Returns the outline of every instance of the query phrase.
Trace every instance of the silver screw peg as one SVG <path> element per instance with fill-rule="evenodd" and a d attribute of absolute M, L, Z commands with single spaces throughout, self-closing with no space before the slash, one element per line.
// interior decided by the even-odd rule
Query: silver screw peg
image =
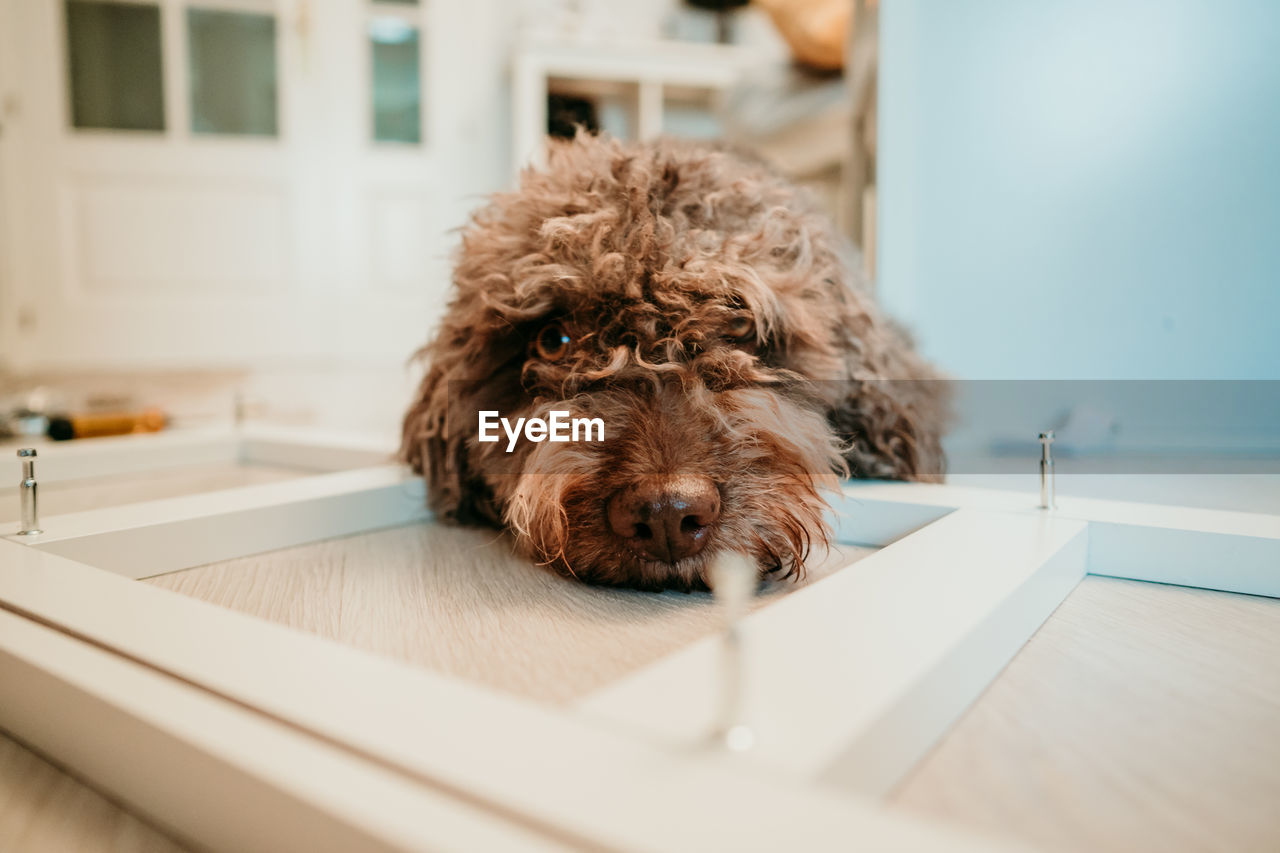
<path fill-rule="evenodd" d="M 35 478 L 34 467 L 37 451 L 33 448 L 20 448 L 17 453 L 22 465 L 22 478 L 19 482 L 21 517 L 20 535 L 36 535 L 42 532 L 38 525 L 37 482 Z"/>
<path fill-rule="evenodd" d="M 1054 474 L 1054 462 L 1052 457 L 1051 446 L 1055 438 L 1053 431 L 1039 433 L 1039 438 L 1042 448 L 1042 454 L 1040 462 L 1040 508 L 1045 509 L 1053 509 L 1056 505 L 1056 500 Z"/>

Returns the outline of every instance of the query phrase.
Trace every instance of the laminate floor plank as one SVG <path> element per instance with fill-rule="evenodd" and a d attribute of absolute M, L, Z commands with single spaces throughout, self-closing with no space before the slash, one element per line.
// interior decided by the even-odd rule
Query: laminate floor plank
<path fill-rule="evenodd" d="M 188 848 L 16 741 L 0 733 L 0 851 L 7 853 L 180 853 Z"/>
<path fill-rule="evenodd" d="M 1131 851 L 1280 851 L 1280 600 L 1100 577 L 1086 577 L 955 727 L 890 798 L 894 804 L 1003 835 L 1015 835 L 1048 850 Z"/>

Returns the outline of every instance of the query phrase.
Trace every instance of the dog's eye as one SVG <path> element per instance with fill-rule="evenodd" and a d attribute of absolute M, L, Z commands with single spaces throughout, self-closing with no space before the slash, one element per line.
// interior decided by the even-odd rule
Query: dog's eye
<path fill-rule="evenodd" d="M 729 320 L 726 330 L 729 337 L 739 341 L 744 341 L 750 338 L 754 337 L 756 327 L 753 319 L 748 315 L 737 315 Z"/>
<path fill-rule="evenodd" d="M 544 327 L 539 333 L 535 341 L 535 350 L 542 359 L 549 361 L 557 361 L 563 358 L 568 354 L 572 342 L 570 337 L 559 323 L 551 323 Z"/>

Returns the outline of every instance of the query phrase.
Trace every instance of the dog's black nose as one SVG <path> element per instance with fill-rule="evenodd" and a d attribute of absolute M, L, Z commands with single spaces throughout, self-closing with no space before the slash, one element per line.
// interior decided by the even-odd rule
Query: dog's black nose
<path fill-rule="evenodd" d="M 608 499 L 606 506 L 608 521 L 613 532 L 637 550 L 656 560 L 672 563 L 697 553 L 704 547 L 720 514 L 720 495 L 715 483 L 708 478 L 696 475 L 676 475 L 645 477 L 615 493 Z"/>

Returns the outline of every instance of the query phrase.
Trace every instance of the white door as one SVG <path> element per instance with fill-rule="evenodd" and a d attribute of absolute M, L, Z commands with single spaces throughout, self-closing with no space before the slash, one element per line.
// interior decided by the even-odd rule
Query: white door
<path fill-rule="evenodd" d="M 14 367 L 333 363 L 401 361 L 424 335 L 446 283 L 446 230 L 460 221 L 462 198 L 487 189 L 484 174 L 500 175 L 505 153 L 480 139 L 502 81 L 491 73 L 441 80 L 475 52 L 491 67 L 501 27 L 489 4 L 428 4 L 423 0 L 0 0 L 6 7 L 0 54 L 12 53 L 2 82 L 8 102 L 0 176 L 7 228 L 2 356 Z M 479 48 L 456 36 L 467 31 Z"/>

